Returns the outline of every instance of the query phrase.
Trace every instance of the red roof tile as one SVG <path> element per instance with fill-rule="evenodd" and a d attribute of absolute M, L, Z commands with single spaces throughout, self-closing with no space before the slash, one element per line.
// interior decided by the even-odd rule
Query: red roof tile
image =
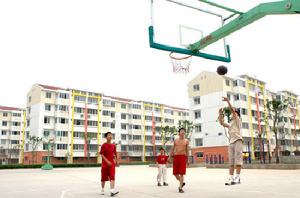
<path fill-rule="evenodd" d="M 46 89 L 55 90 L 65 90 L 63 88 L 52 86 L 39 84 L 38 85 Z"/>
<path fill-rule="evenodd" d="M 7 110 L 8 111 L 17 110 L 21 111 L 22 109 L 14 107 L 0 106 L 0 110 Z"/>

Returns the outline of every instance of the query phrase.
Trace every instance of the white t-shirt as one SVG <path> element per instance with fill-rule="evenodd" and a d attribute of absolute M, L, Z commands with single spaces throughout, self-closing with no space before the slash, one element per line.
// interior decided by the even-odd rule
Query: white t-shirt
<path fill-rule="evenodd" d="M 241 120 L 239 119 L 233 119 L 229 124 L 229 131 L 228 129 L 229 137 L 229 143 L 232 144 L 238 140 L 242 140 L 241 127 Z"/>

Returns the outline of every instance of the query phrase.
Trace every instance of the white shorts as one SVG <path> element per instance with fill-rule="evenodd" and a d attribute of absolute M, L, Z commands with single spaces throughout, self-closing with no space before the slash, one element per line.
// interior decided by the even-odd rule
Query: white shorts
<path fill-rule="evenodd" d="M 242 165 L 243 163 L 242 152 L 243 154 L 243 144 L 242 140 L 237 140 L 237 141 L 229 145 L 228 150 L 229 165 Z"/>

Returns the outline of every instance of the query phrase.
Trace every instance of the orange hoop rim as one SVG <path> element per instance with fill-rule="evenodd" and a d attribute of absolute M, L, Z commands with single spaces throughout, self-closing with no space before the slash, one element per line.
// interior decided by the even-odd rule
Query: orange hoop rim
<path fill-rule="evenodd" d="M 176 52 L 170 52 L 169 56 L 171 59 L 178 60 L 184 60 L 192 57 L 192 55 L 189 55 L 181 58 L 175 57 L 172 55 Z"/>

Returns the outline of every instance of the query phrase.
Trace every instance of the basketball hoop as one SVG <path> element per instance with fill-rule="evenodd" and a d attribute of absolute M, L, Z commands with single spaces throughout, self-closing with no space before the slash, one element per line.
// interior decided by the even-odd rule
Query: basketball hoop
<path fill-rule="evenodd" d="M 191 61 L 192 55 L 184 56 L 178 56 L 176 53 L 176 57 L 174 52 L 170 52 L 169 56 L 171 60 L 171 62 L 173 66 L 173 72 L 176 73 L 183 73 L 185 74 L 189 73 L 189 67 L 191 63 Z"/>

